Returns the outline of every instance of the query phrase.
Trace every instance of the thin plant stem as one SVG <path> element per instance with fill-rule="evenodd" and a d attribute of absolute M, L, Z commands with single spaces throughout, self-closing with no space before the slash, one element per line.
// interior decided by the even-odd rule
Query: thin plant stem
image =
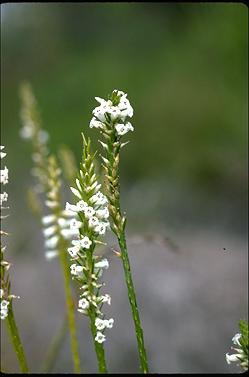
<path fill-rule="evenodd" d="M 42 368 L 42 373 L 46 373 L 46 374 L 51 372 L 54 366 L 57 357 L 63 343 L 64 342 L 68 327 L 68 322 L 67 318 L 65 318 L 62 323 L 60 327 L 58 332 L 56 334 L 50 345 L 44 362 Z"/>
<path fill-rule="evenodd" d="M 24 373 L 28 373 L 28 367 L 26 359 L 20 337 L 16 322 L 14 316 L 12 302 L 10 302 L 8 310 L 8 315 L 6 319 L 6 324 L 9 331 L 10 336 L 14 349 L 16 353 L 20 368 L 21 372 Z"/>
<path fill-rule="evenodd" d="M 71 289 L 71 279 L 67 256 L 65 250 L 66 246 L 64 241 L 61 240 L 60 244 L 59 253 L 64 281 L 64 285 L 65 295 L 67 310 L 67 316 L 69 329 L 71 340 L 71 346 L 74 368 L 74 373 L 80 373 L 80 361 L 79 354 L 77 337 L 76 332 L 76 325 L 75 321 L 74 304 Z"/>

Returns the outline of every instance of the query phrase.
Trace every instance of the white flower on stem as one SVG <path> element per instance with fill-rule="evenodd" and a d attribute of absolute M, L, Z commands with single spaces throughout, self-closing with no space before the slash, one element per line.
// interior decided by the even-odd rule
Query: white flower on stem
<path fill-rule="evenodd" d="M 82 273 L 83 269 L 83 267 L 81 266 L 76 265 L 78 264 L 73 264 L 70 266 L 71 274 L 74 275 L 80 275 Z"/>
<path fill-rule="evenodd" d="M 80 191 L 74 188 L 75 187 L 70 187 L 71 190 L 74 195 L 80 199 L 81 199 L 81 195 Z"/>
<path fill-rule="evenodd" d="M 240 339 L 242 335 L 243 334 L 238 333 L 236 334 L 235 334 L 233 338 L 232 339 L 232 340 L 235 345 L 239 345 L 240 346 L 239 338 Z"/>
<path fill-rule="evenodd" d="M 107 207 L 106 207 L 102 209 L 98 209 L 96 212 L 96 216 L 100 218 L 106 219 L 109 218 L 109 211 Z"/>
<path fill-rule="evenodd" d="M 34 135 L 35 130 L 31 122 L 31 125 L 26 125 L 21 128 L 19 134 L 21 138 L 25 139 L 29 140 L 27 139 L 32 139 Z"/>
<path fill-rule="evenodd" d="M 58 218 L 57 222 L 60 227 L 60 228 L 64 229 L 62 228 L 66 228 L 70 226 L 71 219 L 66 219 L 62 217 L 60 218 Z"/>
<path fill-rule="evenodd" d="M 66 211 L 69 211 L 77 213 L 78 212 L 78 208 L 77 205 L 69 204 L 71 203 L 66 202 L 66 208 L 65 206 Z"/>
<path fill-rule="evenodd" d="M 79 300 L 78 304 L 79 308 L 83 309 L 84 310 L 85 310 L 89 308 L 89 301 L 85 298 L 83 298 Z"/>
<path fill-rule="evenodd" d="M 0 292 L 0 299 L 3 298 L 4 294 L 4 291 L 1 287 Z"/>
<path fill-rule="evenodd" d="M 92 217 L 95 213 L 95 209 L 94 211 L 93 207 L 89 206 L 85 208 L 84 213 L 86 218 L 88 219 Z"/>
<path fill-rule="evenodd" d="M 42 224 L 44 225 L 48 225 L 52 223 L 56 220 L 56 216 L 52 214 L 50 215 L 49 215 L 42 217 Z"/>
<path fill-rule="evenodd" d="M 106 340 L 106 339 L 105 335 L 98 331 L 96 337 L 95 336 L 95 341 L 101 344 L 102 343 Z"/>
<path fill-rule="evenodd" d="M 94 231 L 100 235 L 104 235 L 106 231 L 108 224 L 109 223 L 103 222 L 99 223 L 94 229 Z"/>
<path fill-rule="evenodd" d="M 100 318 L 96 318 L 95 321 L 95 325 L 98 331 L 99 330 L 103 330 L 105 327 L 105 321 Z"/>
<path fill-rule="evenodd" d="M 47 131 L 43 130 L 39 130 L 38 134 L 37 135 L 38 139 L 41 144 L 44 144 L 48 141 L 49 137 L 49 133 L 48 135 Z"/>
<path fill-rule="evenodd" d="M 116 129 L 118 135 L 120 136 L 125 135 L 129 130 L 130 132 L 130 127 L 124 124 L 119 123 L 115 125 L 115 129 Z"/>
<path fill-rule="evenodd" d="M 109 294 L 105 294 L 105 295 L 99 297 L 99 300 L 104 303 L 108 303 L 108 305 L 111 305 L 111 296 Z"/>
<path fill-rule="evenodd" d="M 109 113 L 112 120 L 114 120 L 118 118 L 121 114 L 121 112 L 119 108 L 114 106 L 112 106 L 107 112 Z"/>
<path fill-rule="evenodd" d="M 106 328 L 110 328 L 109 329 L 113 327 L 114 321 L 114 320 L 115 319 L 111 318 L 108 320 L 104 320 L 104 324 Z"/>
<path fill-rule="evenodd" d="M 57 226 L 56 225 L 52 225 L 54 226 L 51 226 L 43 230 L 43 233 L 45 237 L 49 237 L 55 234 L 57 230 Z"/>
<path fill-rule="evenodd" d="M 56 201 L 51 201 L 53 200 L 49 201 L 51 200 L 46 200 L 45 203 L 46 206 L 50 208 L 55 208 L 60 204 Z"/>
<path fill-rule="evenodd" d="M 95 204 L 96 205 L 103 205 L 107 203 L 108 201 L 105 195 L 103 194 L 99 191 L 90 198 L 90 202 Z"/>
<path fill-rule="evenodd" d="M 7 309 L 8 305 L 9 305 L 9 301 L 5 300 L 2 300 L 0 304 L 0 309 Z"/>
<path fill-rule="evenodd" d="M 46 248 L 50 248 L 52 249 L 57 246 L 59 239 L 60 238 L 56 235 L 46 240 L 45 241 L 45 246 Z"/>
<path fill-rule="evenodd" d="M 79 229 L 77 228 L 70 229 L 72 228 L 68 229 L 61 229 L 61 233 L 64 238 L 66 239 L 70 239 L 71 237 L 78 236 L 79 234 Z"/>
<path fill-rule="evenodd" d="M 3 159 L 7 154 L 8 153 L 2 152 L 0 152 L 0 158 Z M 4 146 L 0 146 L 0 151 L 2 151 L 5 147 Z"/>
<path fill-rule="evenodd" d="M 89 249 L 92 244 L 92 241 L 86 236 L 84 236 L 80 241 L 80 245 L 85 249 Z"/>
<path fill-rule="evenodd" d="M 80 251 L 80 247 L 78 246 L 72 246 L 74 247 L 70 247 L 67 249 L 69 254 L 72 258 L 77 258 L 78 256 L 78 252 Z"/>
<path fill-rule="evenodd" d="M 8 183 L 8 169 L 5 165 L 5 168 L 2 170 L 0 170 L 0 183 L 2 183 L 4 185 Z"/>
<path fill-rule="evenodd" d="M 73 220 L 70 220 L 70 228 L 73 229 L 80 229 L 82 226 L 83 225 L 82 222 L 79 221 L 75 219 L 71 219 Z"/>
<path fill-rule="evenodd" d="M 103 127 L 103 123 L 98 120 L 94 117 L 93 117 L 90 122 L 89 127 L 92 128 L 101 128 Z"/>
<path fill-rule="evenodd" d="M 239 354 L 234 354 L 228 355 L 230 354 L 226 353 L 226 360 L 228 364 L 232 364 L 230 363 L 233 362 L 239 361 L 238 357 L 242 356 Z"/>
<path fill-rule="evenodd" d="M 8 193 L 6 192 L 2 193 L 0 195 L 0 205 L 1 207 L 4 201 L 5 203 L 8 199 Z"/>
<path fill-rule="evenodd" d="M 0 309 L 0 319 L 3 320 L 8 316 L 8 309 Z"/>
<path fill-rule="evenodd" d="M 93 113 L 93 114 L 100 122 L 104 122 L 106 119 L 105 114 L 107 111 L 107 105 L 104 104 L 104 105 L 99 106 L 94 109 L 92 113 Z"/>
<path fill-rule="evenodd" d="M 48 259 L 49 260 L 54 258 L 58 256 L 59 253 L 58 250 L 48 250 L 45 252 L 45 256 L 47 260 Z"/>
<path fill-rule="evenodd" d="M 80 212 L 84 212 L 88 206 L 88 205 L 85 201 L 81 200 L 78 202 L 77 202 L 76 206 L 78 211 Z"/>
<path fill-rule="evenodd" d="M 97 268 L 108 269 L 109 267 L 109 263 L 107 259 L 105 259 L 107 258 L 103 259 L 100 261 L 96 263 L 95 262 L 95 267 Z"/>
<path fill-rule="evenodd" d="M 98 224 L 99 226 L 99 221 L 97 217 L 95 216 L 94 216 L 90 218 L 88 222 L 88 224 L 90 228 L 95 228 Z"/>

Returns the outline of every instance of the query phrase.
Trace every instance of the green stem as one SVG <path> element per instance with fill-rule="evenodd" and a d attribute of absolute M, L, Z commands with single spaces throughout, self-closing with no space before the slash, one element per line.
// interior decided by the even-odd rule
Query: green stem
<path fill-rule="evenodd" d="M 95 312 L 94 308 L 91 308 L 89 311 L 90 323 L 91 330 L 93 338 L 95 349 L 96 354 L 98 362 L 99 372 L 99 373 L 104 374 L 108 373 L 105 359 L 105 354 L 103 345 L 95 341 L 95 338 L 97 333 L 95 324 L 95 320 L 96 316 L 95 317 Z"/>
<path fill-rule="evenodd" d="M 126 285 L 127 285 L 129 301 L 131 306 L 134 323 L 137 341 L 139 353 L 140 362 L 140 366 L 141 372 L 145 374 L 149 372 L 146 352 L 144 344 L 143 331 L 140 320 L 139 313 L 136 300 L 136 296 L 134 287 L 132 277 L 129 259 L 128 255 L 126 242 L 125 235 L 125 231 L 123 230 L 120 235 L 118 241 L 119 239 L 119 244 L 121 251 L 121 257 L 123 262 L 123 266 L 125 275 Z"/>
<path fill-rule="evenodd" d="M 6 323 L 8 328 L 11 340 L 19 362 L 20 369 L 22 373 L 28 373 L 28 368 L 27 363 L 22 344 L 20 338 L 17 326 L 15 321 L 12 304 L 12 300 L 9 305 L 8 311 L 8 315 L 6 319 Z"/>
<path fill-rule="evenodd" d="M 71 289 L 71 281 L 70 270 L 68 265 L 68 261 L 65 249 L 66 249 L 65 243 L 61 242 L 60 252 L 59 252 L 61 264 L 63 272 L 64 280 L 64 286 L 66 302 L 67 310 L 68 324 L 70 333 L 71 341 L 71 348 L 75 373 L 80 373 L 80 360 L 79 356 L 78 343 L 76 333 L 75 315 L 74 310 L 74 306 L 72 294 Z"/>
<path fill-rule="evenodd" d="M 54 338 L 52 341 L 51 345 L 50 345 L 42 368 L 42 373 L 50 373 L 53 368 L 56 359 L 62 344 L 65 338 L 67 331 L 68 327 L 67 318 L 65 318 Z"/>

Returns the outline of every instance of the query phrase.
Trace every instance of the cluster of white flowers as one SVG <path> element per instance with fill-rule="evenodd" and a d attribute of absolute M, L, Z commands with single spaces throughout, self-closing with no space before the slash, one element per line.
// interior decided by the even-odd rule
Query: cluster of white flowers
<path fill-rule="evenodd" d="M 232 354 L 226 353 L 226 360 L 228 364 L 231 364 L 233 362 L 237 362 L 237 365 L 242 367 L 243 369 L 247 370 L 248 368 L 248 356 L 246 357 L 245 353 L 242 347 L 241 346 L 240 340 L 242 336 L 242 334 L 241 333 L 237 333 L 232 339 L 233 344 L 237 347 L 236 348 L 232 347 L 230 348 L 236 352 L 237 353 Z"/>
<path fill-rule="evenodd" d="M 127 94 L 122 91 L 114 90 L 111 96 L 107 101 L 98 97 L 94 97 L 100 105 L 93 110 L 93 117 L 90 122 L 90 128 L 94 128 L 92 127 L 103 129 L 111 122 L 119 136 L 125 135 L 127 132 L 135 130 L 134 128 L 128 119 L 133 116 L 133 109 L 128 99 L 127 98 Z"/>
<path fill-rule="evenodd" d="M 72 263 L 70 268 L 73 279 L 76 279 L 81 285 L 81 292 L 78 304 L 78 311 L 88 316 L 88 310 L 91 304 L 95 308 L 96 316 L 96 334 L 95 341 L 99 343 L 105 342 L 106 338 L 102 331 L 113 326 L 114 319 L 104 319 L 104 315 L 101 311 L 103 303 L 111 304 L 111 298 L 108 294 L 100 295 L 99 290 L 104 284 L 98 281 L 103 271 L 109 267 L 109 263 L 107 259 L 92 255 L 97 243 L 101 242 L 98 239 L 105 234 L 110 225 L 108 220 L 109 216 L 109 211 L 107 205 L 108 201 L 105 195 L 99 190 L 101 186 L 97 181 L 96 176 L 93 172 L 94 167 L 91 161 L 89 169 L 89 174 L 85 163 L 83 167 L 84 172 L 80 169 L 80 176 L 76 180 L 76 188 L 71 187 L 71 191 L 77 197 L 76 204 L 71 204 L 67 202 L 63 212 L 63 216 L 60 220 L 61 232 L 65 238 L 71 239 L 71 244 L 68 250 Z M 86 176 L 90 183 L 86 185 Z M 89 266 L 89 254 L 91 257 L 91 263 Z"/>

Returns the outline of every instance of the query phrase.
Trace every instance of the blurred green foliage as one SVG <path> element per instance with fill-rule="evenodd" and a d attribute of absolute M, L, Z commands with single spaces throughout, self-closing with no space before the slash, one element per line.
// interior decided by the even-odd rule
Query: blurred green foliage
<path fill-rule="evenodd" d="M 132 141 L 124 153 L 122 174 L 126 182 L 134 182 L 143 178 L 175 181 L 179 185 L 189 185 L 197 190 L 203 190 L 210 195 L 223 194 L 240 200 L 245 197 L 247 182 L 247 41 L 248 10 L 245 5 L 237 3 L 184 4 L 162 3 L 57 3 L 12 4 L 2 4 L 2 131 L 3 141 L 14 154 L 9 153 L 9 159 L 19 178 L 31 163 L 25 145 L 19 139 L 19 109 L 18 86 L 23 79 L 31 81 L 40 106 L 44 127 L 50 132 L 52 151 L 60 144 L 66 144 L 72 148 L 79 161 L 81 150 L 81 131 L 88 132 L 97 146 L 97 132 L 88 129 L 92 109 L 97 105 L 93 96 L 105 97 L 115 88 L 127 91 L 135 112 L 133 123 L 136 131 L 130 137 Z"/>

